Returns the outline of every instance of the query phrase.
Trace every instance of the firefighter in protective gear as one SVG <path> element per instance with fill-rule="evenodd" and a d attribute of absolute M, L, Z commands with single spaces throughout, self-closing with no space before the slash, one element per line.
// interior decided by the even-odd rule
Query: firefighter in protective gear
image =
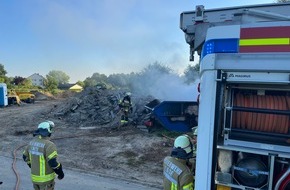
<path fill-rule="evenodd" d="M 178 137 L 177 137 L 174 142 L 174 146 L 171 152 L 171 156 L 167 156 L 164 160 L 163 165 L 163 189 L 166 190 L 193 190 L 193 181 L 194 181 L 191 169 L 191 166 L 188 165 L 189 161 L 193 156 L 193 146 L 190 138 L 186 135 L 182 135 Z"/>
<path fill-rule="evenodd" d="M 54 180 L 57 175 L 59 180 L 64 179 L 64 174 L 62 168 L 62 166 L 57 160 L 58 153 L 57 152 L 56 145 L 50 141 L 50 138 L 54 124 L 52 121 L 46 121 L 39 124 L 37 130 L 33 133 L 34 138 L 26 147 L 23 153 L 23 159 L 28 165 L 31 169 L 31 177 L 34 189 L 37 190 L 54 190 L 54 186 L 55 184 Z"/>
<path fill-rule="evenodd" d="M 193 132 L 193 140 L 194 150 L 194 154 L 196 154 L 197 144 L 197 140 L 198 130 L 198 126 L 192 128 Z"/>
<path fill-rule="evenodd" d="M 127 124 L 128 123 L 129 113 L 133 111 L 132 107 L 131 98 L 131 93 L 129 92 L 127 92 L 123 98 L 119 103 L 119 107 L 120 107 L 122 112 L 121 121 L 121 126 L 123 126 Z"/>

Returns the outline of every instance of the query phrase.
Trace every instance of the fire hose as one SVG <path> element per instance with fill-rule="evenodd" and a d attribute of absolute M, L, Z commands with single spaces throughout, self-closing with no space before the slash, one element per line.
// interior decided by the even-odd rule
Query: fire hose
<path fill-rule="evenodd" d="M 27 145 L 25 144 L 23 145 L 21 145 L 14 149 L 13 154 L 13 161 L 12 166 L 13 172 L 14 172 L 16 177 L 16 181 L 15 190 L 18 190 L 19 188 L 20 181 L 20 177 L 17 171 L 16 166 L 17 157 L 16 155 L 18 150 L 24 147 L 25 146 Z M 84 134 L 68 136 L 52 138 L 51 140 L 57 140 L 71 138 L 75 138 L 85 136 L 90 136 L 98 134 L 96 133 L 91 133 L 87 134 Z M 116 115 L 118 116 L 121 112 L 121 110 L 119 110 Z M 3 183 L 1 182 L 0 182 L 1 185 Z M 116 118 L 118 118 L 117 116 Z"/>
<path fill-rule="evenodd" d="M 13 159 L 12 168 L 14 173 L 15 173 L 16 178 L 16 182 L 15 189 L 13 190 L 19 190 L 20 178 L 19 174 L 16 167 L 17 155 L 16 155 L 18 150 L 19 150 L 27 145 L 28 144 L 25 144 L 21 145 L 14 149 L 13 154 Z M 91 136 L 99 134 L 97 133 L 88 133 L 90 134 L 85 134 L 75 135 L 59 137 L 52 138 L 51 140 L 58 140 L 70 138 L 76 138 L 84 136 Z M 162 136 L 170 140 L 175 140 L 163 134 Z"/>
<path fill-rule="evenodd" d="M 19 189 L 20 177 L 16 169 L 16 158 L 17 160 L 16 154 L 19 149 L 27 145 L 22 145 L 20 146 L 15 149 L 14 148 L 13 155 L 13 162 L 12 167 L 14 174 L 15 172 L 16 177 L 16 181 L 15 190 L 18 190 Z"/>

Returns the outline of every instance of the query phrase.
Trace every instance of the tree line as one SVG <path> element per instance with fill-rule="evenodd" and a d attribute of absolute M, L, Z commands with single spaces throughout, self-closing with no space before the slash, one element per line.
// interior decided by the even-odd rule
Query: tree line
<path fill-rule="evenodd" d="M 91 77 L 87 77 L 84 81 L 79 81 L 75 83 L 85 88 L 99 85 L 104 86 L 107 88 L 116 89 L 121 89 L 133 91 L 140 91 L 156 82 L 161 77 L 165 76 L 180 80 L 181 80 L 186 84 L 190 84 L 200 77 L 198 75 L 199 69 L 199 65 L 188 65 L 184 71 L 182 75 L 178 74 L 173 70 L 169 67 L 157 61 L 153 63 L 148 65 L 139 72 L 132 72 L 128 74 L 120 73 L 113 74 L 107 75 L 96 72 Z M 0 83 L 6 83 L 9 90 L 10 89 L 38 89 L 45 90 L 54 94 L 59 92 L 58 88 L 60 84 L 67 84 L 71 78 L 63 71 L 55 70 L 49 71 L 45 77 L 44 84 L 44 88 L 32 85 L 32 81 L 27 78 L 21 76 L 9 77 L 7 76 L 7 72 L 3 64 L 0 64 Z"/>

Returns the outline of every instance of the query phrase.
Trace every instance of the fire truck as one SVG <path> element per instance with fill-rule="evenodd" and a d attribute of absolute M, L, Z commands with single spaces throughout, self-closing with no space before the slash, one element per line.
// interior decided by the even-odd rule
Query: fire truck
<path fill-rule="evenodd" d="M 290 190 L 290 123 L 289 119 L 290 111 L 290 3 L 267 4 L 231 7 L 206 10 L 204 6 L 198 5 L 194 11 L 182 12 L 180 16 L 180 28 L 185 34 L 185 39 L 190 47 L 190 61 L 194 60 L 194 55 L 199 55 L 200 72 L 198 136 L 196 163 L 195 190 L 240 190 Z"/>

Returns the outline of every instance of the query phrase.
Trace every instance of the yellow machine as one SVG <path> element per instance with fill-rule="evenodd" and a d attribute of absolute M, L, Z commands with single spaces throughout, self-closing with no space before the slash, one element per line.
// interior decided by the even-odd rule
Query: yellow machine
<path fill-rule="evenodd" d="M 20 105 L 21 103 L 21 101 L 19 97 L 16 93 L 15 91 L 9 91 L 8 94 L 8 105 L 14 105 L 15 104 Z"/>
<path fill-rule="evenodd" d="M 35 101 L 35 95 L 29 92 L 16 92 L 19 97 L 20 100 L 27 103 L 34 103 Z"/>

